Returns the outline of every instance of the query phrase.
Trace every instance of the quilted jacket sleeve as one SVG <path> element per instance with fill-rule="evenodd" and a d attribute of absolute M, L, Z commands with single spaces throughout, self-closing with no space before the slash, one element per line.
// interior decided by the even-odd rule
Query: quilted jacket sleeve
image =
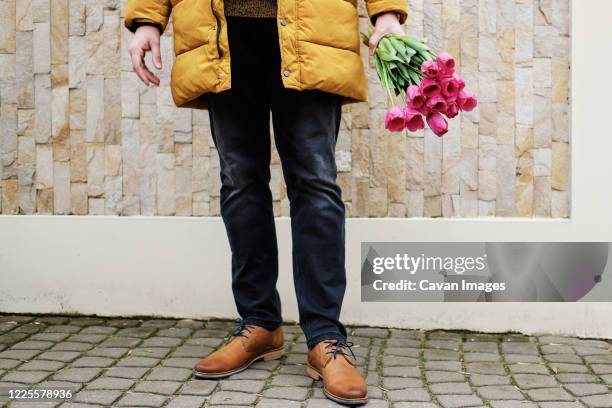
<path fill-rule="evenodd" d="M 400 22 L 403 24 L 407 19 L 408 15 L 408 11 L 407 0 L 366 0 L 366 5 L 368 13 L 371 19 L 375 16 L 382 13 L 389 12 L 396 12 L 400 17 Z"/>
<path fill-rule="evenodd" d="M 168 22 L 172 7 L 170 0 L 128 0 L 125 13 L 125 25 L 131 32 L 135 31 L 137 27 L 143 23 L 152 24 L 158 26 L 162 32 L 164 31 Z"/>

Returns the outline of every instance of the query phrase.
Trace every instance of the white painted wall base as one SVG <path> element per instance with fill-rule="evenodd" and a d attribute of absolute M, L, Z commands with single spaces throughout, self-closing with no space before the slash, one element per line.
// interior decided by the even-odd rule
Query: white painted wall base
<path fill-rule="evenodd" d="M 0 218 L 0 311 L 26 313 L 77 313 L 116 316 L 139 315 L 196 318 L 236 318 L 230 286 L 229 251 L 222 221 L 216 218 L 104 217 L 9 216 Z M 349 282 L 343 314 L 345 323 L 427 329 L 465 329 L 494 332 L 517 331 L 531 334 L 544 332 L 589 337 L 612 338 L 612 303 L 539 304 L 377 303 L 360 303 L 360 242 L 398 240 L 405 241 L 482 241 L 503 236 L 507 240 L 551 240 L 575 237 L 567 240 L 598 239 L 573 231 L 575 224 L 569 221 L 414 220 L 349 219 L 347 226 L 347 265 Z M 289 219 L 278 219 L 278 226 L 281 273 L 279 286 L 286 320 L 297 320 L 297 310 L 291 276 Z"/>

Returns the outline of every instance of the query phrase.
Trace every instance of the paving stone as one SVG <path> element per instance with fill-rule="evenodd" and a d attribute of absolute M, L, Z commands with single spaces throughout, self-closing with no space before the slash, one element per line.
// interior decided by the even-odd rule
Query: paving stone
<path fill-rule="evenodd" d="M 524 398 L 523 394 L 516 389 L 516 387 L 509 385 L 498 385 L 494 386 L 489 386 L 479 387 L 477 391 L 480 396 L 487 400 L 520 400 Z"/>
<path fill-rule="evenodd" d="M 501 361 L 501 355 L 494 353 L 484 353 L 474 352 L 464 353 L 464 362 L 494 362 Z"/>
<path fill-rule="evenodd" d="M 92 390 L 98 389 L 115 390 L 121 390 L 125 391 L 129 389 L 133 386 L 135 381 L 130 379 L 119 378 L 105 377 L 99 377 L 92 381 L 87 385 L 87 389 Z"/>
<path fill-rule="evenodd" d="M 503 385 L 510 384 L 510 378 L 505 376 L 493 375 L 471 374 L 470 379 L 471 383 L 475 386 L 499 385 Z"/>
<path fill-rule="evenodd" d="M 23 363 L 19 368 L 19 370 L 44 371 L 57 371 L 64 367 L 66 363 L 56 361 L 44 360 L 38 360 L 36 359 L 29 362 Z"/>
<path fill-rule="evenodd" d="M 91 391 L 85 390 L 86 391 L 81 391 L 74 395 L 74 401 L 77 402 L 89 403 L 98 404 L 102 405 L 109 406 L 115 401 L 122 395 L 120 391 L 108 390 L 95 390 Z"/>
<path fill-rule="evenodd" d="M 100 344 L 101 347 L 124 348 L 133 348 L 137 345 L 142 341 L 141 339 L 133 338 L 111 337 L 106 340 Z"/>
<path fill-rule="evenodd" d="M 187 368 L 192 369 L 195 365 L 200 359 L 196 357 L 190 357 L 192 358 L 184 357 L 179 358 L 170 358 L 163 360 L 161 364 L 164 366 L 172 367 Z"/>
<path fill-rule="evenodd" d="M 45 341 L 27 340 L 29 341 L 23 341 L 15 344 L 10 348 L 17 350 L 21 349 L 28 350 L 45 350 L 53 347 L 56 343 Z"/>
<path fill-rule="evenodd" d="M 426 370 L 443 371 L 451 371 L 458 372 L 463 371 L 462 365 L 460 362 L 446 361 L 426 361 L 424 365 Z"/>
<path fill-rule="evenodd" d="M 540 374 L 549 375 L 549 370 L 545 365 L 541 364 L 512 364 L 508 365 L 508 369 L 514 374 Z"/>
<path fill-rule="evenodd" d="M 17 383 L 30 384 L 39 383 L 52 374 L 50 372 L 42 371 L 13 371 L 8 373 L 3 376 L 2 381 L 13 382 Z"/>
<path fill-rule="evenodd" d="M 257 408 L 301 408 L 301 403 L 296 401 L 292 401 L 273 399 L 263 398 L 254 406 Z"/>
<path fill-rule="evenodd" d="M 168 395 L 172 395 L 183 385 L 181 382 L 167 381 L 150 381 L 146 380 L 138 383 L 133 389 L 138 392 L 153 393 Z"/>
<path fill-rule="evenodd" d="M 535 401 L 573 401 L 576 399 L 561 388 L 541 388 L 537 389 L 533 389 L 528 391 L 527 392 L 530 398 Z"/>
<path fill-rule="evenodd" d="M 151 319 L 143 322 L 142 325 L 143 328 L 151 328 L 166 329 L 172 327 L 176 325 L 177 321 L 172 319 Z M 224 325 L 227 322 L 223 322 Z"/>
<path fill-rule="evenodd" d="M 466 364 L 466 371 L 471 374 L 483 374 L 502 375 L 506 375 L 506 371 L 503 365 L 499 363 L 493 362 L 479 362 L 475 363 L 470 363 Z"/>
<path fill-rule="evenodd" d="M 151 370 L 146 367 L 112 367 L 106 371 L 105 375 L 109 377 L 113 377 L 133 379 L 138 379 L 143 377 L 147 371 Z"/>
<path fill-rule="evenodd" d="M 197 346 L 187 346 L 183 345 L 175 349 L 171 354 L 172 357 L 202 357 L 207 354 L 209 351 Z"/>
<path fill-rule="evenodd" d="M 152 338 L 145 339 L 141 345 L 143 347 L 175 347 L 181 344 L 183 340 L 179 338 L 169 337 L 152 337 Z"/>
<path fill-rule="evenodd" d="M 544 359 L 540 356 L 531 355 L 515 354 L 504 354 L 504 358 L 507 364 L 544 364 Z"/>
<path fill-rule="evenodd" d="M 121 329 L 115 333 L 114 337 L 124 337 L 143 338 L 141 339 L 147 338 L 153 335 L 157 330 L 156 328 L 148 327 L 133 327 Z"/>
<path fill-rule="evenodd" d="M 151 348 L 145 348 L 137 347 L 132 350 L 131 356 L 136 357 L 145 357 L 161 359 L 167 356 L 171 352 L 171 348 L 163 348 L 159 347 Z"/>
<path fill-rule="evenodd" d="M 263 389 L 265 385 L 265 381 L 259 380 L 238 380 L 228 379 L 220 382 L 220 389 L 227 391 L 237 391 L 255 393 L 260 393 Z"/>
<path fill-rule="evenodd" d="M 277 375 L 272 378 L 271 385 L 282 386 L 310 386 L 313 381 L 310 377 L 305 376 L 289 375 Z"/>
<path fill-rule="evenodd" d="M 514 377 L 516 383 L 520 388 L 525 390 L 529 389 L 553 387 L 557 385 L 556 381 L 553 377 L 545 375 L 529 374 L 515 374 Z"/>
<path fill-rule="evenodd" d="M 232 376 L 233 379 L 248 379 L 253 380 L 266 379 L 272 376 L 271 372 L 264 370 L 260 370 L 252 368 L 239 373 Z M 302 367 L 303 373 L 301 374 L 305 373 L 305 369 Z"/>
<path fill-rule="evenodd" d="M 10 345 L 26 339 L 29 336 L 25 333 L 13 332 L 5 334 L 1 335 L 0 336 L 0 344 L 5 344 Z"/>
<path fill-rule="evenodd" d="M 110 358 L 96 357 L 81 357 L 70 364 L 74 367 L 109 367 L 115 363 L 115 360 Z"/>
<path fill-rule="evenodd" d="M 97 347 L 92 349 L 85 353 L 87 356 L 98 357 L 106 357 L 116 359 L 121 357 L 127 354 L 131 350 L 127 348 L 99 348 Z"/>
<path fill-rule="evenodd" d="M 498 353 L 498 347 L 497 343 L 477 341 L 467 342 L 463 344 L 463 348 L 464 352 L 471 352 L 492 353 Z"/>
<path fill-rule="evenodd" d="M 398 402 L 394 404 L 393 403 L 393 408 L 439 408 L 439 405 L 433 403 L 427 402 Z"/>
<path fill-rule="evenodd" d="M 101 342 L 107 338 L 108 336 L 107 335 L 87 334 L 76 334 L 67 338 L 70 342 L 77 343 L 83 343 L 96 344 Z"/>
<path fill-rule="evenodd" d="M 179 390 L 180 394 L 205 396 L 209 395 L 216 389 L 218 385 L 218 381 L 211 381 L 198 379 L 194 379 L 183 384 L 182 388 Z"/>
<path fill-rule="evenodd" d="M 494 408 L 537 408 L 537 405 L 535 403 L 524 400 L 520 401 L 490 401 L 491 407 Z"/>
<path fill-rule="evenodd" d="M 184 381 L 192 376 L 192 370 L 184 369 L 180 368 L 164 367 L 159 367 L 152 370 L 147 377 L 148 380 L 165 380 Z"/>
<path fill-rule="evenodd" d="M 70 334 L 66 333 L 38 333 L 31 336 L 30 336 L 29 340 L 46 341 L 55 342 L 59 342 L 64 340 L 70 336 Z"/>
<path fill-rule="evenodd" d="M 149 393 L 138 393 L 134 392 L 125 394 L 115 405 L 122 406 L 137 406 L 154 408 L 156 407 L 160 407 L 167 401 L 167 397 L 160 395 Z"/>
<path fill-rule="evenodd" d="M 570 374 L 559 374 L 556 376 L 559 382 L 564 383 L 596 383 L 597 379 L 593 374 L 588 374 L 568 373 Z"/>
<path fill-rule="evenodd" d="M 408 388 L 423 387 L 423 380 L 415 378 L 395 377 L 383 377 L 383 387 L 388 390 Z"/>
<path fill-rule="evenodd" d="M 582 359 L 581 357 L 574 354 L 553 354 L 549 355 L 545 355 L 543 358 L 549 362 L 560 363 L 567 363 L 582 364 Z"/>
<path fill-rule="evenodd" d="M 8 349 L 0 353 L 0 360 L 8 359 L 21 360 L 30 360 L 41 352 L 37 350 L 18 350 Z"/>
<path fill-rule="evenodd" d="M 85 383 L 90 381 L 96 377 L 101 373 L 102 369 L 98 368 L 66 368 L 56 373 L 53 377 L 54 380 L 74 382 Z"/>
<path fill-rule="evenodd" d="M 465 376 L 461 373 L 441 371 L 426 371 L 425 375 L 427 382 L 431 383 L 442 382 L 460 382 L 465 381 Z"/>
<path fill-rule="evenodd" d="M 125 366 L 126 367 L 153 367 L 157 365 L 160 360 L 156 358 L 142 357 L 137 357 L 129 356 L 119 360 L 116 364 L 117 367 Z"/>
<path fill-rule="evenodd" d="M 444 360 L 457 361 L 459 358 L 459 352 L 455 351 L 447 350 L 424 350 L 424 356 L 425 360 Z M 401 365 L 411 364 L 409 362 Z M 405 360 L 408 361 L 413 361 L 411 360 Z"/>
<path fill-rule="evenodd" d="M 83 328 L 78 326 L 64 325 L 53 325 L 48 327 L 43 331 L 46 333 L 68 333 L 72 334 L 78 332 Z"/>
<path fill-rule="evenodd" d="M 441 406 L 445 408 L 457 408 L 481 406 L 483 406 L 483 401 L 475 395 L 442 395 L 437 397 L 437 399 Z"/>
<path fill-rule="evenodd" d="M 71 351 L 47 351 L 49 352 L 44 352 L 38 356 L 39 359 L 66 362 L 70 362 L 78 358 L 82 353 Z"/>
<path fill-rule="evenodd" d="M 210 402 L 213 406 L 214 404 L 225 405 L 231 404 L 242 405 L 249 405 L 253 404 L 257 400 L 257 396 L 252 394 L 240 392 L 228 391 L 219 391 L 214 393 L 210 399 Z"/>
<path fill-rule="evenodd" d="M 11 369 L 22 364 L 22 361 L 15 359 L 0 359 L 0 369 L 6 370 Z"/>
<path fill-rule="evenodd" d="M 106 321 L 106 325 L 119 328 L 130 327 L 134 327 L 139 326 L 142 322 L 138 320 L 132 319 L 112 319 Z"/>
<path fill-rule="evenodd" d="M 465 383 L 439 383 L 429 385 L 429 390 L 434 394 L 440 395 L 447 394 L 452 394 L 457 395 L 464 394 L 462 395 L 472 394 L 473 392 L 469 384 Z"/>
<path fill-rule="evenodd" d="M 610 392 L 610 388 L 605 385 L 601 384 L 567 384 L 563 387 L 575 396 L 581 397 L 585 396 L 602 394 L 606 394 Z"/>
<path fill-rule="evenodd" d="M 306 400 L 308 393 L 308 389 L 306 388 L 291 386 L 274 386 L 264 390 L 263 394 L 265 397 L 285 399 L 297 401 L 301 401 Z"/>
<path fill-rule="evenodd" d="M 97 326 L 93 325 L 95 326 L 86 327 L 79 333 L 82 334 L 106 335 L 109 335 L 117 332 L 118 329 L 114 327 L 102 326 Z"/>
<path fill-rule="evenodd" d="M 51 351 L 74 351 L 81 352 L 89 350 L 94 347 L 93 345 L 88 343 L 78 342 L 67 341 L 65 342 L 58 343 L 49 350 Z"/>
<path fill-rule="evenodd" d="M 178 396 L 172 399 L 166 406 L 168 408 L 199 408 L 203 406 L 206 400 L 206 397 L 192 396 L 185 395 L 181 396 Z"/>
<path fill-rule="evenodd" d="M 597 374 L 603 375 L 608 374 L 612 374 L 612 365 L 608 364 L 593 364 L 589 367 Z"/>
<path fill-rule="evenodd" d="M 612 407 L 612 392 L 604 395 L 597 395 L 589 396 L 581 398 L 581 401 L 589 407 L 592 408 L 608 408 Z"/>
<path fill-rule="evenodd" d="M 557 401 L 553 402 L 541 402 L 540 405 L 541 408 L 585 408 L 583 407 L 585 406 L 578 402 L 566 402 Z"/>
<path fill-rule="evenodd" d="M 420 388 L 408 388 L 404 389 L 387 391 L 387 395 L 388 399 L 393 402 L 400 401 L 409 401 L 424 402 L 431 401 L 431 397 L 424 389 Z"/>

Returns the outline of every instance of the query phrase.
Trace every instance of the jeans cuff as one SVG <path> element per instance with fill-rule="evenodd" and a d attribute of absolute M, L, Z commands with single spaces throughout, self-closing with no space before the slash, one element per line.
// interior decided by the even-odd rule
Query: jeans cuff
<path fill-rule="evenodd" d="M 242 319 L 243 322 L 247 325 L 253 325 L 261 327 L 269 331 L 273 331 L 277 329 L 282 323 L 282 321 L 268 321 L 260 319 L 253 317 L 247 317 Z"/>
<path fill-rule="evenodd" d="M 326 340 L 334 340 L 346 342 L 347 338 L 338 332 L 330 332 L 316 335 L 307 341 L 307 346 L 309 350 L 316 346 L 319 343 Z"/>

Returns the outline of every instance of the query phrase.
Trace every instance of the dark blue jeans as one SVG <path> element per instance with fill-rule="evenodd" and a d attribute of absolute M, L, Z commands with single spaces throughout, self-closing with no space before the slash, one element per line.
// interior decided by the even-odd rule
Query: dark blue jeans
<path fill-rule="evenodd" d="M 290 206 L 293 252 L 293 272 L 301 325 L 310 347 L 325 339 L 346 340 L 346 330 L 338 320 L 346 285 L 345 266 L 345 209 L 336 180 L 335 148 L 341 117 L 341 100 L 339 96 L 314 90 L 302 91 L 284 89 L 281 79 L 281 65 L 276 20 L 228 17 L 228 31 L 231 54 L 232 90 L 207 95 L 213 139 L 219 154 L 221 171 L 221 212 L 226 228 L 232 253 L 232 288 L 238 312 L 246 323 L 259 325 L 271 330 L 282 323 L 280 299 L 276 287 L 278 272 L 278 254 L 271 193 L 269 186 L 271 150 L 270 139 L 270 113 L 272 117 L 275 144 L 281 160 Z"/>

